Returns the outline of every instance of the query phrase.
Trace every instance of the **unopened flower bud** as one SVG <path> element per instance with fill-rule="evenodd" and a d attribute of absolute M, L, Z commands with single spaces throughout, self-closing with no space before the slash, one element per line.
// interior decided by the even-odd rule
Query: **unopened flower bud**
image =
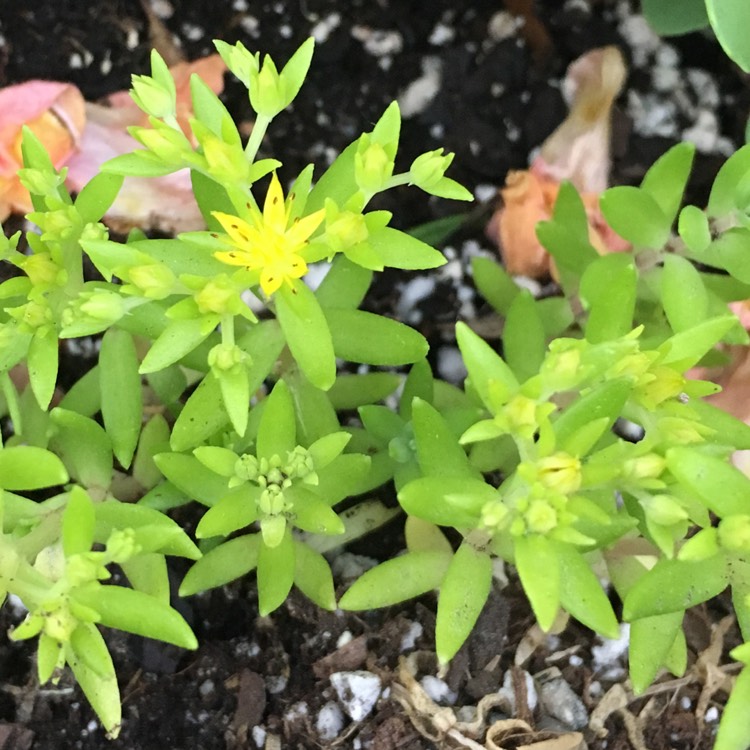
<path fill-rule="evenodd" d="M 24 259 L 21 265 L 23 270 L 31 281 L 33 286 L 51 286 L 60 282 L 62 268 L 52 260 L 49 253 L 34 253 Z"/>
<path fill-rule="evenodd" d="M 220 274 L 206 283 L 194 296 L 195 301 L 201 314 L 215 313 L 221 315 L 231 314 L 236 315 L 244 304 L 240 296 L 239 291 L 236 285 L 227 274 Z"/>
<path fill-rule="evenodd" d="M 105 290 L 98 290 L 93 292 L 81 293 L 78 299 L 79 305 L 79 310 L 86 315 L 97 320 L 103 321 L 114 322 L 120 319 L 125 311 L 123 300 L 118 293 Z"/>
<path fill-rule="evenodd" d="M 140 551 L 140 545 L 137 544 L 135 531 L 131 528 L 113 531 L 107 540 L 106 547 L 106 553 L 114 563 L 121 563 L 126 561 L 135 555 Z"/>
<path fill-rule="evenodd" d="M 61 643 L 65 643 L 69 642 L 73 632 L 78 625 L 78 621 L 65 604 L 46 614 L 44 621 L 43 630 L 46 635 L 55 640 Z"/>
<path fill-rule="evenodd" d="M 209 365 L 214 372 L 218 375 L 225 372 L 234 372 L 237 368 L 242 366 L 248 359 L 248 355 L 236 345 L 221 343 L 213 347 L 209 352 L 207 360 Z"/>
<path fill-rule="evenodd" d="M 257 74 L 259 68 L 258 55 L 250 53 L 242 43 L 238 42 L 234 45 L 230 45 L 225 42 L 216 42 L 216 48 L 227 67 L 245 86 L 249 88 L 252 77 Z"/>
<path fill-rule="evenodd" d="M 437 184 L 444 176 L 446 171 L 453 160 L 454 154 L 450 154 L 444 155 L 442 148 L 419 155 L 413 162 L 410 168 L 411 182 L 415 185 L 426 190 Z"/>
<path fill-rule="evenodd" d="M 163 299 L 173 293 L 176 277 L 168 266 L 158 263 L 135 266 L 123 273 L 123 277 L 144 297 L 157 300 Z"/>
<path fill-rule="evenodd" d="M 623 476 L 626 481 L 638 482 L 639 480 L 659 478 L 664 470 L 666 465 L 666 461 L 662 455 L 651 452 L 626 461 L 623 463 Z"/>
<path fill-rule="evenodd" d="M 557 512 L 549 503 L 544 500 L 533 500 L 525 514 L 524 518 L 529 533 L 540 534 L 546 534 L 557 526 L 558 522 Z"/>
<path fill-rule="evenodd" d="M 152 116 L 161 119 L 175 115 L 176 109 L 176 99 L 175 92 L 169 90 L 149 76 L 133 75 L 132 80 L 131 96 L 134 101 L 143 111 Z"/>
<path fill-rule="evenodd" d="M 660 494 L 647 497 L 640 500 L 640 503 L 649 519 L 658 524 L 668 526 L 678 523 L 687 519 L 688 514 L 675 498 L 665 494 Z"/>
<path fill-rule="evenodd" d="M 362 144 L 355 155 L 355 181 L 362 190 L 371 193 L 377 192 L 383 188 L 392 175 L 394 164 L 392 160 L 381 143 L 366 143 L 369 139 L 362 135 Z"/>
<path fill-rule="evenodd" d="M 243 481 L 256 481 L 260 473 L 258 459 L 253 455 L 247 454 L 243 454 L 237 461 L 234 468 L 235 474 L 237 477 Z"/>
<path fill-rule="evenodd" d="M 559 452 L 540 459 L 537 463 L 539 481 L 546 487 L 555 490 L 564 495 L 568 495 L 578 490 L 581 485 L 581 464 L 579 459 L 564 452 Z"/>
<path fill-rule="evenodd" d="M 270 57 L 266 56 L 258 72 L 251 77 L 249 89 L 250 102 L 256 113 L 270 118 L 275 116 L 286 106 L 282 82 L 275 65 Z"/>
<path fill-rule="evenodd" d="M 741 551 L 750 551 L 750 515 L 740 514 L 724 517 L 719 524 L 718 529 L 718 540 L 721 547 L 727 550 L 740 552 Z"/>

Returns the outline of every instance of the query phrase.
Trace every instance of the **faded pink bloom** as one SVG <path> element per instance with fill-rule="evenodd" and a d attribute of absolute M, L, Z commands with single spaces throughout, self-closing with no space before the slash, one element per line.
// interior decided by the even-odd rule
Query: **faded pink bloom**
<path fill-rule="evenodd" d="M 500 246 L 506 268 L 510 273 L 542 278 L 554 271 L 550 256 L 538 241 L 535 230 L 537 222 L 550 219 L 561 181 L 570 180 L 580 193 L 588 216 L 590 242 L 600 253 L 627 250 L 630 246 L 607 225 L 599 209 L 599 194 L 607 188 L 610 168 L 610 129 L 611 107 L 625 80 L 626 71 L 622 55 L 616 47 L 606 47 L 589 52 L 570 65 L 563 85 L 571 92 L 571 110 L 565 121 L 548 137 L 528 171 L 511 171 L 501 192 L 503 205 L 493 216 L 487 229 L 488 236 Z"/>
<path fill-rule="evenodd" d="M 0 221 L 13 211 L 24 213 L 32 209 L 28 193 L 20 184 L 17 174 L 22 165 L 21 150 L 21 128 L 27 124 L 47 148 L 56 167 L 68 166 L 67 186 L 77 192 L 98 172 L 104 161 L 142 147 L 127 132 L 128 126 L 148 126 L 148 119 L 124 90 L 108 97 L 105 105 L 85 103 L 79 90 L 70 84 L 42 81 L 31 82 L 0 89 Z M 204 221 L 192 194 L 189 170 L 182 170 L 173 174 L 155 178 L 126 177 L 120 193 L 104 219 L 121 232 L 135 226 L 145 229 L 156 228 L 166 232 L 188 231 L 203 228 Z M 223 74 L 227 67 L 217 54 L 190 63 L 182 62 L 170 69 L 175 77 L 177 96 L 177 119 L 184 132 L 190 136 L 189 119 L 193 116 L 189 83 L 192 74 L 197 73 L 216 94 L 223 90 Z"/>
<path fill-rule="evenodd" d="M 24 83 L 0 89 L 0 221 L 5 219 L 11 212 L 25 213 L 32 210 L 31 200 L 27 190 L 22 186 L 18 177 L 18 170 L 23 167 L 21 149 L 23 125 L 28 126 L 45 146 L 56 168 L 64 166 L 79 145 L 85 121 L 84 100 L 79 90 L 73 85 L 48 81 L 32 80 Z"/>

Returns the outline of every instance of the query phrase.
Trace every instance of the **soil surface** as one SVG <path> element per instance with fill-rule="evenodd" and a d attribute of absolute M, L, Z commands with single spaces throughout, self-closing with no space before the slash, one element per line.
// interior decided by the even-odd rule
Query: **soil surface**
<path fill-rule="evenodd" d="M 238 40 L 283 62 L 311 33 L 318 41 L 309 78 L 291 109 L 275 120 L 262 150 L 281 159 L 288 179 L 311 161 L 319 172 L 398 97 L 404 116 L 399 159 L 405 167 L 422 151 L 442 147 L 457 153 L 450 174 L 477 195 L 475 207 L 428 198 L 416 189 L 398 189 L 379 198 L 378 207 L 392 210 L 396 227 L 409 228 L 461 212 L 468 214 L 459 232 L 439 243 L 451 262 L 433 275 L 382 274 L 366 304 L 414 324 L 431 340 L 434 367 L 443 378 L 461 378 L 451 331 L 454 321 L 479 317 L 487 310 L 472 288 L 467 262 L 474 253 L 497 254 L 482 232 L 507 170 L 526 167 L 530 154 L 566 115 L 559 82 L 568 64 L 586 50 L 617 43 L 630 63 L 630 76 L 614 117 L 612 184 L 638 183 L 651 161 L 685 136 L 700 146 L 688 199 L 701 203 L 722 160 L 743 140 L 749 94 L 746 82 L 708 35 L 695 34 L 663 43 L 648 32 L 630 1 L 582 0 L 430 0 L 153 0 L 146 10 L 139 0 L 9 0 L 0 11 L 0 86 L 38 78 L 72 81 L 90 101 L 129 85 L 130 73 L 147 73 L 150 43 L 175 46 L 189 60 L 212 52 L 211 39 Z M 692 664 L 685 679 L 664 679 L 638 700 L 626 691 L 626 641 L 606 643 L 573 623 L 557 636 L 540 635 L 512 574 L 508 586 L 492 594 L 475 633 L 444 675 L 437 676 L 433 638 L 435 602 L 433 597 L 370 613 L 321 612 L 297 594 L 269 618 L 259 618 L 254 581 L 244 581 L 179 603 L 202 644 L 195 654 L 115 633 L 109 634 L 123 694 L 124 724 L 119 740 L 108 742 L 85 700 L 69 678 L 39 689 L 28 644 L 0 643 L 0 750 L 120 749 L 137 750 L 311 749 L 323 747 L 426 750 L 441 748 L 517 748 L 558 736 L 545 750 L 648 748 L 652 750 L 709 748 L 725 696 L 721 688 L 727 651 L 739 638 L 723 599 L 690 613 L 686 624 Z M 403 545 L 399 521 L 352 546 L 333 562 L 340 594 L 353 572 L 396 554 Z M 252 116 L 241 86 L 229 81 L 223 99 L 240 122 Z M 8 605 L 0 615 L 3 632 L 23 615 Z M 175 582 L 185 573 L 175 564 Z"/>

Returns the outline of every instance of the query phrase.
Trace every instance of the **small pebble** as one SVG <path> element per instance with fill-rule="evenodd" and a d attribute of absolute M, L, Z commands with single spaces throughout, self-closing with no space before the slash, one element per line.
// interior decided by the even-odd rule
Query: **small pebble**
<path fill-rule="evenodd" d="M 589 719 L 587 710 L 579 697 L 565 680 L 560 676 L 543 681 L 539 686 L 539 701 L 546 713 L 573 730 L 579 730 L 585 728 L 588 724 Z M 545 671 L 550 674 L 553 670 L 559 674 L 559 670 L 553 668 Z"/>
<path fill-rule="evenodd" d="M 319 711 L 316 721 L 316 730 L 320 738 L 325 741 L 330 741 L 336 738 L 340 733 L 344 725 L 344 717 L 340 707 L 335 701 L 329 701 Z"/>
<path fill-rule="evenodd" d="M 380 677 L 368 671 L 353 671 L 351 672 L 339 672 L 331 674 L 330 679 L 341 705 L 348 716 L 354 721 L 361 721 L 372 711 L 380 695 L 382 687 Z"/>
<path fill-rule="evenodd" d="M 252 738 L 255 743 L 256 747 L 261 748 L 265 747 L 265 742 L 267 734 L 266 730 L 259 725 L 257 725 L 252 728 L 251 732 Z"/>
<path fill-rule="evenodd" d="M 435 676 L 430 675 L 426 675 L 419 681 L 426 694 L 436 703 L 444 705 L 450 705 L 454 704 L 457 698 L 457 693 L 451 689 L 445 681 Z"/>
<path fill-rule="evenodd" d="M 416 641 L 423 633 L 424 629 L 421 623 L 415 621 L 411 623 L 409 629 L 402 638 L 400 646 L 400 651 L 402 652 L 411 650 L 415 647 Z"/>

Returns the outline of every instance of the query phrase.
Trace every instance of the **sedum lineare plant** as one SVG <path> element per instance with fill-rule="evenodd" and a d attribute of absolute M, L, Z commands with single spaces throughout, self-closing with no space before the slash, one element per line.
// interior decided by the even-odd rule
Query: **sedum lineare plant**
<path fill-rule="evenodd" d="M 155 52 L 150 76 L 134 76 L 132 95 L 151 123 L 130 131 L 144 148 L 112 160 L 73 200 L 32 132 L 24 134 L 22 180 L 33 196 L 32 231 L 0 240 L 0 257 L 17 271 L 0 286 L 0 406 L 6 417 L 0 454 L 0 590 L 19 597 L 29 613 L 10 637 L 38 639 L 38 680 L 57 680 L 68 665 L 112 738 L 122 721 L 116 674 L 100 624 L 195 649 L 196 637 L 171 604 L 166 556 L 177 555 L 194 561 L 179 589 L 186 597 L 256 572 L 261 614 L 280 607 L 294 585 L 321 608 L 369 609 L 438 591 L 436 642 L 439 661 L 448 662 L 468 638 L 504 562 L 513 565 L 542 629 L 560 628 L 568 615 L 608 637 L 619 633 L 609 585 L 622 601 L 622 619 L 631 623 L 630 672 L 634 692 L 643 693 L 662 667 L 678 675 L 686 669 L 687 649 L 681 626 L 686 609 L 729 589 L 744 643 L 731 654 L 750 665 L 750 481 L 729 460 L 735 449 L 750 449 L 750 427 L 701 400 L 717 386 L 685 375 L 694 366 L 721 362 L 727 344 L 747 345 L 748 336 L 726 303 L 750 298 L 749 147 L 742 148 L 721 168 L 706 210 L 680 204 L 694 153 L 689 145 L 676 146 L 652 167 L 640 187 L 614 187 L 601 198 L 604 217 L 633 247 L 633 253 L 599 256 L 590 243 L 584 206 L 571 185 L 562 186 L 552 219 L 536 229 L 557 266 L 562 294 L 536 301 L 491 260 L 474 259 L 476 285 L 503 318 L 502 356 L 462 322 L 455 333 L 469 375 L 462 388 L 432 378 L 424 337 L 404 324 L 359 309 L 376 271 L 430 269 L 445 262 L 439 251 L 389 226 L 391 214 L 366 208 L 375 194 L 406 183 L 443 198 L 470 200 L 468 192 L 444 175 L 453 158 L 439 150 L 420 155 L 404 173 L 396 170 L 400 117 L 395 103 L 317 179 L 308 166 L 283 189 L 281 161 L 257 157 L 266 130 L 295 97 L 309 68 L 314 44 L 309 39 L 281 69 L 241 45 L 216 44 L 231 72 L 245 85 L 257 119 L 246 143 L 219 99 L 194 75 L 190 140 L 176 122 L 174 81 Z M 116 243 L 100 221 L 127 176 L 157 176 L 188 168 L 207 230 L 148 240 L 139 231 Z M 393 517 L 373 492 L 387 492 L 391 482 L 406 517 L 407 552 L 365 573 L 337 602 L 326 552 Z M 65 392 L 58 388 L 59 340 L 87 337 L 100 342 L 97 364 Z M 716 740 L 719 750 L 739 750 L 750 742 L 742 711 L 750 690 L 750 666 L 740 673 Z M 198 504 L 197 545 L 167 512 L 188 503 Z M 303 281 L 312 263 L 327 263 L 324 280 L 314 291 Z M 380 368 L 355 375 L 337 371 L 337 360 Z M 99 273 L 84 275 L 84 261 Z"/>

